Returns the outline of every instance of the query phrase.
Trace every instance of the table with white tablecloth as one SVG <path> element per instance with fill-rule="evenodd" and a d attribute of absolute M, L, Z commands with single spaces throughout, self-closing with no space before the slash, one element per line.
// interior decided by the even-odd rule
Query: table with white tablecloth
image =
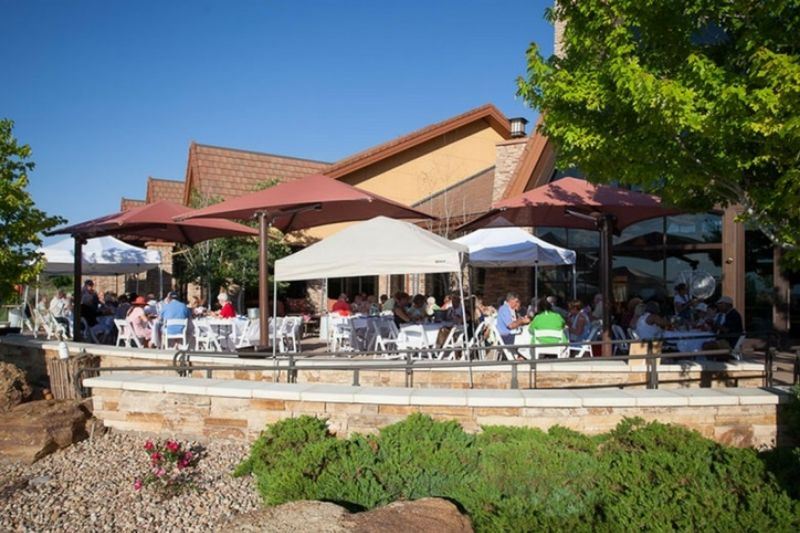
<path fill-rule="evenodd" d="M 427 323 L 415 324 L 407 324 L 401 325 L 400 330 L 412 327 L 422 328 L 423 333 L 426 345 L 431 348 L 436 347 L 439 331 L 444 327 L 451 327 L 453 324 L 442 322 L 434 322 L 430 323 L 426 322 Z"/>
<path fill-rule="evenodd" d="M 663 337 L 664 341 L 675 345 L 679 352 L 694 352 L 701 351 L 705 343 L 714 340 L 714 335 L 707 331 L 698 330 L 678 331 L 668 331 L 663 331 Z"/>

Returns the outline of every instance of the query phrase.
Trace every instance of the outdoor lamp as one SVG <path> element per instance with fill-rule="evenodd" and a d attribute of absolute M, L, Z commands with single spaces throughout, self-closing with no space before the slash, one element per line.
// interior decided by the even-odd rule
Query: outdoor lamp
<path fill-rule="evenodd" d="M 528 121 L 525 117 L 516 117 L 509 119 L 511 131 L 511 137 L 514 138 L 525 137 L 526 135 L 525 128 Z"/>

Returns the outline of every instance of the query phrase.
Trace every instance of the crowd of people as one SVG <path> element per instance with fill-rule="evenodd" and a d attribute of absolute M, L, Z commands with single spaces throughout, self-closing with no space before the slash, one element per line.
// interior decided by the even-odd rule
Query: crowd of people
<path fill-rule="evenodd" d="M 86 280 L 82 288 L 79 301 L 81 316 L 90 330 L 85 333 L 88 338 L 93 337 L 104 343 L 114 344 L 117 333 L 114 323 L 115 318 L 125 320 L 130 326 L 134 335 L 146 346 L 154 348 L 154 331 L 169 319 L 186 319 L 210 316 L 221 318 L 235 318 L 237 315 L 228 294 L 222 291 L 217 297 L 218 304 L 214 310 L 210 310 L 205 300 L 195 296 L 188 305 L 183 302 L 176 291 L 169 291 L 163 299 L 158 299 L 154 293 L 140 295 L 133 292 L 118 295 L 110 290 L 100 294 L 96 289 L 93 280 Z M 40 311 L 49 313 L 55 321 L 64 326 L 68 336 L 72 336 L 74 305 L 73 297 L 60 288 L 49 302 L 44 299 L 38 303 Z M 166 331 L 170 334 L 180 334 L 180 326 L 172 326 Z"/>

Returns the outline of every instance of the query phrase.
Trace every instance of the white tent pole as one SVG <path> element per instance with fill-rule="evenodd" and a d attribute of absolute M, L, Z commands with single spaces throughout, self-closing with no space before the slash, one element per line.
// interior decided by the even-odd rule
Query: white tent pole
<path fill-rule="evenodd" d="M 573 300 L 577 299 L 577 284 L 576 263 L 573 263 L 572 268 L 573 293 Z"/>
<path fill-rule="evenodd" d="M 273 329 L 271 338 L 273 345 L 273 359 L 277 357 L 278 334 L 277 321 L 276 319 L 277 315 L 277 276 L 273 273 Z"/>

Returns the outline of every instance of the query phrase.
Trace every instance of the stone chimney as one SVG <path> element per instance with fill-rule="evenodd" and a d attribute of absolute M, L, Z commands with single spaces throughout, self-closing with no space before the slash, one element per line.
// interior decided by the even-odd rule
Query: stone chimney
<path fill-rule="evenodd" d="M 560 20 L 556 20 L 554 27 L 554 55 L 560 58 L 563 58 L 563 39 L 565 26 L 565 22 Z"/>
<path fill-rule="evenodd" d="M 501 142 L 496 145 L 496 157 L 494 181 L 492 199 L 493 203 L 501 199 L 517 167 L 526 145 L 529 139 L 528 137 L 520 137 Z"/>

